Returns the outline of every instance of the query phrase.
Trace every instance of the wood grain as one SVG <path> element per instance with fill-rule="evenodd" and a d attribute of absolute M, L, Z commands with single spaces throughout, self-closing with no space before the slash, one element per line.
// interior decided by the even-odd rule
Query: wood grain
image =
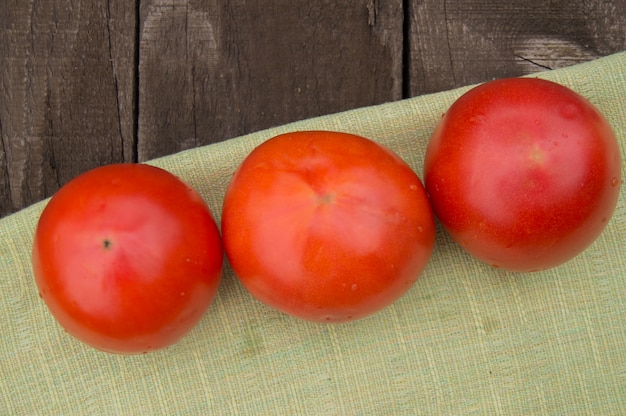
<path fill-rule="evenodd" d="M 153 0 L 141 2 L 141 27 L 139 75 L 140 85 L 138 153 L 141 161 L 193 147 L 223 140 L 254 131 L 301 119 L 367 105 L 400 99 L 402 92 L 402 3 L 398 0 L 381 2 L 368 0 L 344 2 L 298 0 L 273 2 L 255 1 L 228 1 Z"/>
<path fill-rule="evenodd" d="M 125 0 L 111 0 L 107 2 L 53 0 L 46 2 L 27 1 L 23 2 L 12 1 L 9 7 L 3 6 L 0 12 L 1 31 L 0 54 L 2 65 L 0 77 L 0 169 L 2 176 L 0 183 L 0 215 L 15 211 L 50 195 L 71 178 L 92 167 L 108 163 L 133 160 L 135 36 L 135 16 L 134 5 L 128 5 Z"/>
<path fill-rule="evenodd" d="M 407 41 L 407 76 L 405 80 L 409 85 L 409 94 L 413 96 L 480 82 L 499 77 L 518 76 L 545 70 L 559 68 L 590 60 L 626 49 L 626 0 L 600 1 L 533 0 L 518 2 L 495 0 L 467 1 L 459 0 L 410 0 L 407 8 L 409 27 Z"/>

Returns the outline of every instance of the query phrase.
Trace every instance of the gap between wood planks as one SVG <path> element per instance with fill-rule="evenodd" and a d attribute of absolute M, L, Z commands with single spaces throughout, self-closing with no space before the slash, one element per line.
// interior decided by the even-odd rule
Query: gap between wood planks
<path fill-rule="evenodd" d="M 135 0 L 135 53 L 133 102 L 134 106 L 132 132 L 133 130 L 132 151 L 132 155 L 131 160 L 135 163 L 139 163 L 139 120 L 141 108 L 140 107 L 140 69 L 141 50 L 140 46 L 142 29 L 141 12 L 141 0 Z M 410 0 L 402 0 L 402 58 L 401 80 L 402 84 L 401 91 L 401 98 L 403 99 L 411 97 L 410 72 L 410 32 L 411 28 L 410 19 Z M 368 12 L 368 25 L 372 27 L 377 24 L 377 17 L 379 12 L 380 0 L 369 0 L 366 5 Z"/>
<path fill-rule="evenodd" d="M 141 0 L 136 0 L 135 5 L 135 45 L 134 58 L 135 62 L 134 67 L 135 74 L 134 78 L 133 105 L 134 106 L 132 126 L 133 135 L 132 148 L 132 160 L 135 164 L 139 162 L 138 150 L 139 136 L 139 126 L 140 84 L 139 64 L 140 56 L 141 20 L 140 9 Z"/>

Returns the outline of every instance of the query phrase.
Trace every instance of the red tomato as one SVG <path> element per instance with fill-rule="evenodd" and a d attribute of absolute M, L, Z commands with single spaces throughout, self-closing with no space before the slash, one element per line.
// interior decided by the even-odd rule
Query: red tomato
<path fill-rule="evenodd" d="M 196 325 L 212 302 L 220 281 L 223 255 L 219 231 L 209 209 L 198 193 L 170 173 L 158 168 L 140 164 L 119 164 L 96 168 L 73 179 L 57 192 L 41 214 L 34 239 L 33 262 L 35 277 L 41 296 L 52 314 L 71 335 L 100 350 L 117 353 L 140 353 L 167 347 L 180 339 Z"/>
<path fill-rule="evenodd" d="M 288 314 L 307 320 L 321 322 L 339 322 L 359 319 L 386 307 L 403 295 L 414 283 L 425 267 L 433 249 L 435 231 L 433 215 L 424 189 L 417 175 L 393 152 L 370 140 L 347 133 L 312 131 L 280 135 L 260 145 L 246 158 L 233 177 L 226 192 L 222 216 L 222 233 L 226 254 L 234 271 L 251 294 L 259 300 Z"/>
<path fill-rule="evenodd" d="M 551 268 L 570 260 L 589 246 L 600 235 L 616 207 L 621 180 L 620 148 L 608 122 L 590 102 L 570 89 L 552 82 L 529 78 L 515 78 L 488 82 L 472 89 L 457 100 L 448 110 L 435 130 L 426 152 L 424 181 L 436 215 L 448 232 L 471 255 L 496 267 L 525 272 Z"/>

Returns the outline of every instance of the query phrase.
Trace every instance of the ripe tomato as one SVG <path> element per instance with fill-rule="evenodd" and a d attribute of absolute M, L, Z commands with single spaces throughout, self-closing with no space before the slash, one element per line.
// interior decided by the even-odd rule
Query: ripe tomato
<path fill-rule="evenodd" d="M 117 353 L 139 353 L 166 347 L 176 342 L 194 327 L 208 308 L 217 290 L 221 275 L 223 253 L 218 228 L 207 206 L 198 193 L 169 172 L 152 166 L 135 164 L 119 164 L 96 168 L 73 179 L 55 194 L 42 213 L 35 234 L 33 250 L 34 275 L 41 295 L 52 314 L 71 335 L 100 350 Z"/>
<path fill-rule="evenodd" d="M 439 123 L 428 146 L 425 158 L 424 181 L 437 217 L 455 240 L 470 254 L 492 265 L 514 271 L 534 271 L 554 267 L 571 259 L 588 247 L 601 233 L 615 209 L 621 181 L 620 149 L 608 122 L 589 101 L 566 87 L 541 79 L 515 78 L 487 82 L 468 91 L 451 106 Z"/>
<path fill-rule="evenodd" d="M 418 177 L 407 164 L 391 151 L 368 139 L 345 133 L 318 131 L 286 133 L 269 140 L 257 147 L 243 162 L 231 180 L 225 196 L 222 217 L 222 233 L 226 254 L 235 273 L 253 296 L 274 308 L 303 319 L 319 322 L 339 322 L 363 318 L 389 305 L 403 295 L 414 283 L 425 267 L 433 249 L 435 232 L 434 218 L 423 187 Z"/>

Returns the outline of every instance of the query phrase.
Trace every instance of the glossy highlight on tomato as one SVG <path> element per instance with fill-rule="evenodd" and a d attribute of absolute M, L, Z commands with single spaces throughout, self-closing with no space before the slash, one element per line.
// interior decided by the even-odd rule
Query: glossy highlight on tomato
<path fill-rule="evenodd" d="M 390 150 L 370 140 L 353 134 L 324 131 L 298 131 L 277 136 L 261 144 L 248 155 L 234 175 L 226 192 L 222 215 L 222 233 L 226 255 L 236 275 L 255 298 L 285 313 L 313 322 L 344 322 L 366 317 L 388 306 L 409 290 L 425 268 L 433 249 L 435 232 L 434 219 L 425 191 L 418 177 L 405 162 Z"/>
<path fill-rule="evenodd" d="M 167 347 L 178 341 L 198 323 L 215 296 L 221 277 L 223 254 L 219 231 L 208 207 L 199 194 L 178 178 L 165 170 L 147 165 L 135 164 L 116 164 L 96 168 L 71 180 L 54 195 L 41 214 L 35 234 L 32 259 L 35 278 L 40 294 L 52 314 L 69 334 L 99 350 L 115 353 L 143 353 Z"/>
<path fill-rule="evenodd" d="M 615 136 L 607 120 L 586 98 L 557 83 L 534 78 L 511 78 L 487 82 L 468 91 L 452 104 L 435 129 L 425 155 L 424 181 L 436 215 L 450 235 L 471 255 L 491 265 L 512 271 L 529 272 L 555 267 L 577 256 L 596 240 L 610 220 L 617 203 L 621 181 L 621 153 Z"/>

